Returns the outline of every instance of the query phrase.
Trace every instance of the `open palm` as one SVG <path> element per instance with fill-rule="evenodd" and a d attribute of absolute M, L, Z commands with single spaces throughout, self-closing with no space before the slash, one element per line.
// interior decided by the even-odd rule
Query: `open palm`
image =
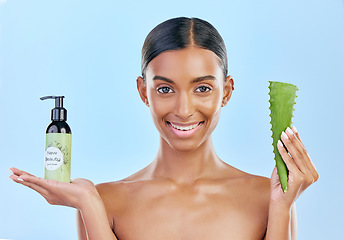
<path fill-rule="evenodd" d="M 79 208 L 84 200 L 93 195 L 99 195 L 94 185 L 90 180 L 79 178 L 72 180 L 71 183 L 61 182 L 55 180 L 49 179 L 49 180 L 37 177 L 27 172 L 20 170 L 16 168 L 9 168 L 14 173 L 9 177 L 14 181 L 28 187 L 34 190 L 44 197 L 49 204 L 56 205 L 60 205 L 72 207 Z"/>

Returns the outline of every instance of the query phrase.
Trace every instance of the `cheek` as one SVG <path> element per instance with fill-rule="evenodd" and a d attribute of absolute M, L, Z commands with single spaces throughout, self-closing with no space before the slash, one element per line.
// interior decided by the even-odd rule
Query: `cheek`
<path fill-rule="evenodd" d="M 163 99 L 155 94 L 154 92 L 150 91 L 148 93 L 148 99 L 150 107 L 150 110 L 154 121 L 157 122 L 161 121 L 162 118 L 168 114 L 171 110 L 171 104 L 173 104 L 173 101 L 167 99 Z"/>
<path fill-rule="evenodd" d="M 157 118 L 157 117 L 161 118 L 168 114 L 170 108 L 168 103 L 163 101 L 156 102 L 152 101 L 150 104 L 150 110 L 153 117 Z"/>
<path fill-rule="evenodd" d="M 209 97 L 202 99 L 203 98 L 198 99 L 197 104 L 199 106 L 198 109 L 200 109 L 204 115 L 211 119 L 216 117 L 220 112 L 221 109 L 222 99 L 219 93 L 217 93 Z"/>

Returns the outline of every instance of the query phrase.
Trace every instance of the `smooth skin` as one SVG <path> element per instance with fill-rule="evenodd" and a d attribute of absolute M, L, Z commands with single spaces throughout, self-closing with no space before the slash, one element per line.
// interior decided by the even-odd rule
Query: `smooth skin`
<path fill-rule="evenodd" d="M 73 207 L 77 209 L 78 234 L 80 239 L 163 240 L 211 239 L 222 240 L 233 239 L 237 240 L 262 239 L 277 240 L 296 239 L 296 218 L 295 201 L 303 191 L 318 179 L 318 174 L 303 144 L 295 127 L 288 129 L 280 137 L 287 149 L 278 144 L 278 148 L 289 170 L 289 189 L 286 193 L 282 192 L 275 167 L 270 179 L 245 173 L 225 163 L 216 155 L 211 135 L 219 120 L 221 109 L 230 99 L 235 85 L 232 76 L 224 77 L 218 58 L 213 52 L 195 47 L 190 47 L 180 50 L 163 52 L 148 64 L 145 79 L 137 77 L 137 86 L 141 99 L 150 109 L 153 121 L 160 135 L 160 145 L 156 157 L 151 164 L 128 178 L 114 182 L 100 184 L 95 187 L 88 179 L 75 179 L 70 184 L 39 178 L 12 167 L 14 174 L 9 177 L 15 181 L 29 187 L 41 194 L 49 203 Z M 182 131 L 175 129 L 193 125 L 195 129 L 187 131 Z"/>

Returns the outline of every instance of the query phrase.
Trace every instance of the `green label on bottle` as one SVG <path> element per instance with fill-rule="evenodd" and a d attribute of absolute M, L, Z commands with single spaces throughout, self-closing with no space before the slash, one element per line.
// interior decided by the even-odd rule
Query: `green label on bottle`
<path fill-rule="evenodd" d="M 66 182 L 70 182 L 71 155 L 71 134 L 61 133 L 46 133 L 46 141 L 44 159 L 45 166 L 44 179 L 54 179 L 58 181 Z"/>

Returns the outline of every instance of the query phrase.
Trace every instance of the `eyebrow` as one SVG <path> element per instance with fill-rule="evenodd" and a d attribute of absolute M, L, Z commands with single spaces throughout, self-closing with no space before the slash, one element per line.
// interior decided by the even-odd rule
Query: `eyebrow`
<path fill-rule="evenodd" d="M 216 77 L 212 75 L 208 75 L 204 76 L 198 77 L 192 80 L 191 83 L 202 82 L 200 81 L 209 80 L 216 80 Z M 169 83 L 174 83 L 174 81 L 168 78 L 162 76 L 156 75 L 153 78 L 153 80 L 160 80 L 165 81 Z"/>

